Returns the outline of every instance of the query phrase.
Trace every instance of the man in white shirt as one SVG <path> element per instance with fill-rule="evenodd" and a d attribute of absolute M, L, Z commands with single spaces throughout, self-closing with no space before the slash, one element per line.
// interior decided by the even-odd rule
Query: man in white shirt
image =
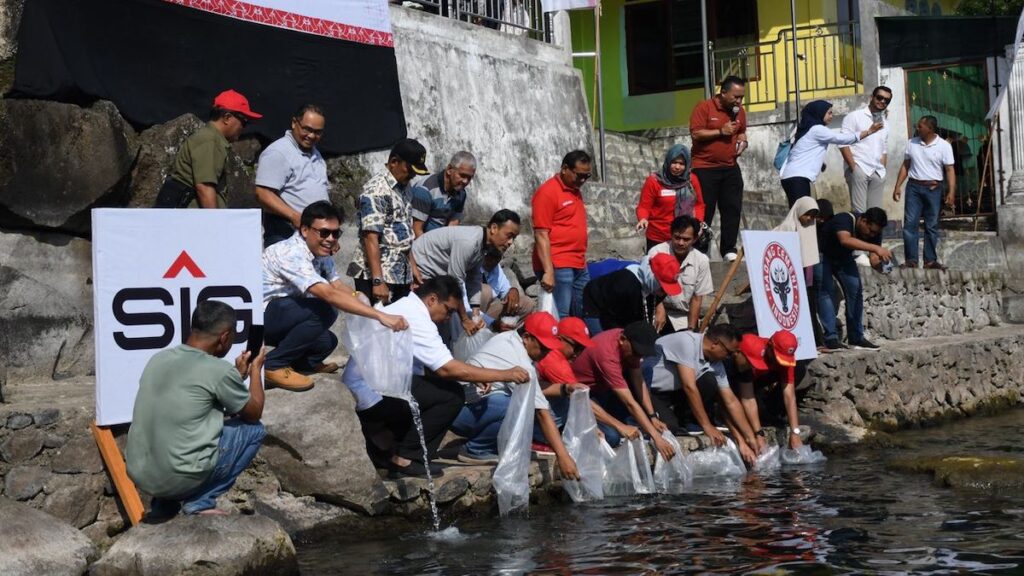
<path fill-rule="evenodd" d="M 887 108 L 892 99 L 892 90 L 885 86 L 878 86 L 872 92 L 868 105 L 849 114 L 843 120 L 842 128 L 844 132 L 859 134 L 868 129 L 876 122 L 882 122 L 882 129 L 850 145 L 840 147 L 840 151 L 845 163 L 845 177 L 850 193 L 853 212 L 860 213 L 871 207 L 881 207 L 884 193 L 883 188 L 886 175 L 888 125 L 885 119 Z"/>
<path fill-rule="evenodd" d="M 461 382 L 483 383 L 504 382 L 524 383 L 530 381 L 530 374 L 523 368 L 517 366 L 499 370 L 478 367 L 455 360 L 442 340 L 437 325 L 446 321 L 458 310 L 463 293 L 458 280 L 450 276 L 439 276 L 426 281 L 411 294 L 383 308 L 384 312 L 403 316 L 408 321 L 413 341 L 413 374 L 411 392 L 420 410 L 422 429 L 429 459 L 434 458 L 444 436 L 462 408 L 465 398 Z M 367 442 L 368 454 L 377 466 L 388 469 L 390 477 L 425 477 L 427 468 L 418 431 L 414 426 L 408 402 L 400 399 L 381 396 L 366 382 L 355 360 L 351 358 L 341 379 L 356 398 L 356 408 Z M 443 474 L 440 468 L 431 467 L 431 473 L 436 476 Z"/>
<path fill-rule="evenodd" d="M 714 289 L 708 256 L 692 248 L 700 230 L 700 222 L 692 217 L 683 215 L 675 218 L 670 226 L 671 240 L 654 246 L 648 253 L 648 257 L 652 258 L 657 254 L 669 254 L 675 257 L 679 264 L 678 282 L 682 289 L 679 295 L 669 295 L 655 307 L 654 326 L 660 333 L 665 334 L 683 330 L 698 330 L 703 296 L 712 294 Z"/>
<path fill-rule="evenodd" d="M 941 208 L 944 175 L 948 183 L 945 204 L 953 207 L 956 189 L 955 160 L 952 146 L 937 134 L 937 118 L 929 115 L 921 118 L 917 124 L 917 136 L 909 141 L 893 194 L 893 200 L 899 202 L 901 195 L 901 187 L 907 179 L 903 232 L 905 261 L 902 266 L 910 268 L 918 267 L 918 222 L 923 216 L 925 233 L 924 248 L 924 268 L 943 270 L 947 269 L 937 260 L 938 224 Z"/>

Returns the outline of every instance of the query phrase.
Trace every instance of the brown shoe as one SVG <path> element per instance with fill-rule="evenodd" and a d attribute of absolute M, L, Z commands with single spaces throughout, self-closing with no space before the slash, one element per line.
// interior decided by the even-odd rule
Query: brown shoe
<path fill-rule="evenodd" d="M 926 262 L 923 266 L 923 268 L 928 269 L 933 269 L 943 271 L 947 270 L 947 267 L 943 265 L 936 261 L 937 262 Z"/>
<path fill-rule="evenodd" d="M 320 363 L 314 367 L 314 372 L 317 373 L 328 374 L 337 372 L 340 368 L 339 364 L 332 362 L 328 363 Z"/>
<path fill-rule="evenodd" d="M 283 368 L 272 370 L 265 370 L 265 380 L 268 387 L 270 386 L 296 392 L 305 391 L 313 388 L 314 384 L 312 379 L 296 372 L 290 368 Z"/>
<path fill-rule="evenodd" d="M 908 262 L 910 261 L 902 263 L 899 267 L 901 268 L 908 269 L 917 268 L 917 262 Z"/>

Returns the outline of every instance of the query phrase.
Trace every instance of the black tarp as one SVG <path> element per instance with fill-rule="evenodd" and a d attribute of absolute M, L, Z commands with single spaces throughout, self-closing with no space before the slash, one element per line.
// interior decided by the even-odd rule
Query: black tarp
<path fill-rule="evenodd" d="M 878 31 L 880 62 L 882 66 L 905 66 L 918 64 L 968 60 L 1003 55 L 1005 46 L 1013 43 L 1017 22 L 1017 17 L 960 17 L 952 16 L 930 17 L 909 16 L 905 17 L 875 17 Z"/>
<path fill-rule="evenodd" d="M 406 134 L 394 49 L 341 40 L 248 22 L 158 0 L 28 0 L 25 4 L 19 32 L 14 86 L 10 96 L 83 103 L 99 99 L 111 100 L 127 120 L 140 128 L 161 123 L 191 111 L 205 120 L 214 96 L 224 89 L 235 88 L 249 99 L 252 109 L 265 116 L 252 124 L 245 130 L 275 140 L 287 130 L 292 112 L 303 103 L 318 103 L 326 109 L 327 129 L 319 148 L 327 154 L 353 153 L 388 147 Z"/>

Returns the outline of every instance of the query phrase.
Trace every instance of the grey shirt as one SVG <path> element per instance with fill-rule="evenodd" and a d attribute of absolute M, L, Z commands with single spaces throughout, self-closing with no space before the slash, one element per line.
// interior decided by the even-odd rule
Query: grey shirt
<path fill-rule="evenodd" d="M 450 193 L 444 189 L 444 171 L 434 174 L 416 183 L 413 188 L 412 201 L 412 215 L 415 220 L 424 221 L 424 231 L 429 231 L 446 226 L 453 220 L 462 221 L 467 194 L 466 190 Z"/>
<path fill-rule="evenodd" d="M 656 340 L 657 362 L 654 367 L 651 384 L 651 388 L 658 391 L 672 391 L 682 389 L 682 383 L 676 365 L 684 365 L 694 370 L 698 379 L 709 371 L 714 373 L 720 389 L 728 388 L 729 384 L 725 369 L 721 362 L 710 362 L 705 359 L 703 353 L 703 334 L 695 332 L 686 331 L 673 333 L 662 337 Z"/>
<path fill-rule="evenodd" d="M 288 206 L 301 213 L 308 205 L 321 200 L 329 200 L 328 181 L 325 161 L 315 147 L 308 153 L 301 149 L 290 132 L 286 132 L 284 136 L 275 141 L 262 152 L 259 158 L 256 175 L 255 184 L 275 191 Z"/>
<path fill-rule="evenodd" d="M 466 295 L 471 305 L 479 305 L 482 280 L 481 272 L 483 260 L 485 239 L 484 228 L 479 226 L 447 226 L 426 232 L 414 241 L 412 251 L 416 264 L 424 280 L 444 275 L 452 275 L 464 284 Z"/>

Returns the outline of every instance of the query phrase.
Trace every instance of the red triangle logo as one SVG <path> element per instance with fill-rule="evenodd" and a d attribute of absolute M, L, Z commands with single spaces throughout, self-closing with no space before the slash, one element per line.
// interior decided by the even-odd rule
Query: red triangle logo
<path fill-rule="evenodd" d="M 184 249 L 164 274 L 163 278 L 167 279 L 172 278 L 176 278 L 181 271 L 185 269 L 195 278 L 204 278 L 205 274 L 197 265 Z"/>

